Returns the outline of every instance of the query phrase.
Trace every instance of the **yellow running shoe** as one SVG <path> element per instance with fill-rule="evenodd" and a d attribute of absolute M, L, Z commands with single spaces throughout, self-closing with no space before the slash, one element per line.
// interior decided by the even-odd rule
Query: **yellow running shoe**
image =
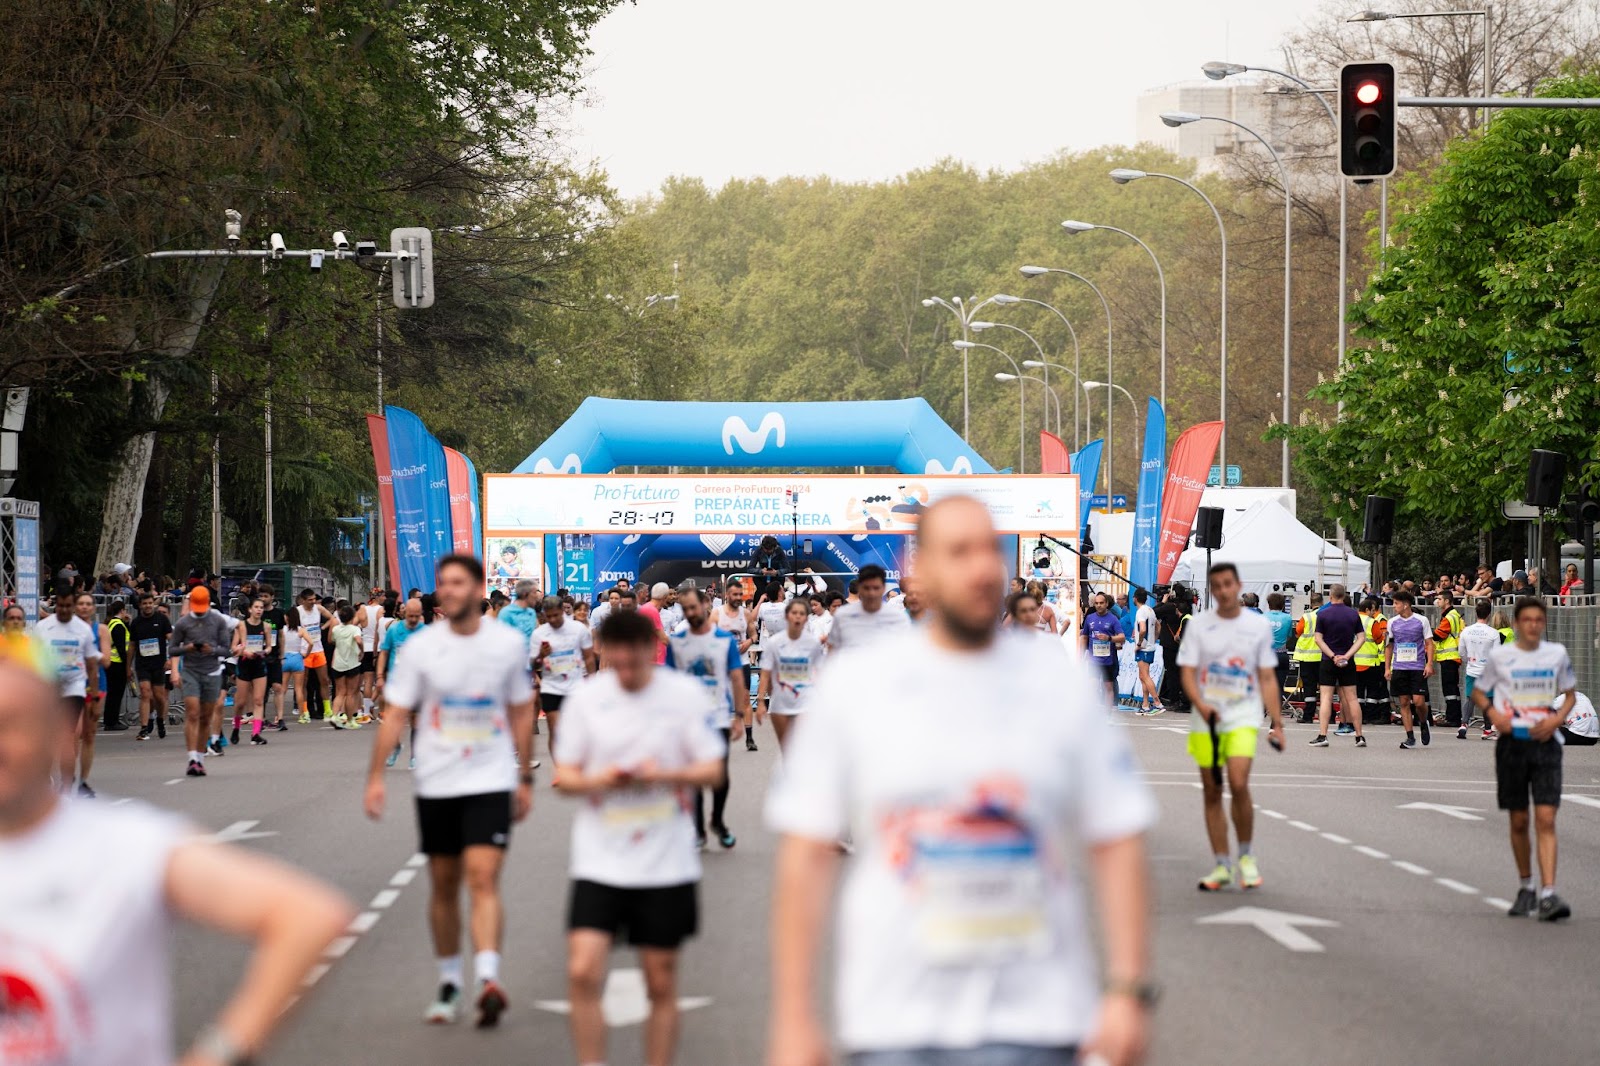
<path fill-rule="evenodd" d="M 1262 885 L 1262 880 L 1257 863 L 1253 855 L 1248 854 L 1240 856 L 1238 863 L 1239 881 L 1242 889 L 1247 890 L 1258 888 Z"/>
<path fill-rule="evenodd" d="M 1209 892 L 1220 891 L 1229 887 L 1233 884 L 1233 877 L 1229 867 L 1225 862 L 1216 866 L 1213 871 L 1199 882 L 1198 886 L 1199 890 Z"/>
<path fill-rule="evenodd" d="M 311 718 L 309 712 L 302 711 L 297 720 L 298 724 L 303 725 L 309 725 L 311 722 Z"/>

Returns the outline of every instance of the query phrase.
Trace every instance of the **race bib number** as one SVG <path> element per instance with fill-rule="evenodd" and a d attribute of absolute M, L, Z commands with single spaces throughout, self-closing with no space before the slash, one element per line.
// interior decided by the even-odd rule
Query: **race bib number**
<path fill-rule="evenodd" d="M 602 821 L 607 834 L 626 839 L 636 839 L 671 821 L 681 809 L 675 795 L 654 790 L 624 790 L 612 793 L 606 797 L 602 810 Z"/>
<path fill-rule="evenodd" d="M 1547 669 L 1512 670 L 1506 686 L 1513 716 L 1531 723 L 1541 720 L 1550 713 L 1558 690 L 1554 671 Z"/>
<path fill-rule="evenodd" d="M 442 738 L 453 744 L 466 745 L 487 743 L 503 731 L 499 709 L 491 697 L 485 696 L 447 696 L 442 698 L 436 708 L 437 723 Z"/>
<path fill-rule="evenodd" d="M 1239 702 L 1249 697 L 1254 689 L 1254 678 L 1244 666 L 1227 663 L 1213 663 L 1206 669 L 1203 690 L 1207 703 L 1230 704 Z"/>
<path fill-rule="evenodd" d="M 138 642 L 138 655 L 142 658 L 152 658 L 159 657 L 160 653 L 160 642 L 158 638 L 156 639 L 143 639 Z"/>
<path fill-rule="evenodd" d="M 1415 642 L 1397 643 L 1394 656 L 1394 662 L 1405 664 L 1415 664 L 1419 658 L 1419 647 Z"/>
<path fill-rule="evenodd" d="M 950 965 L 999 964 L 1039 958 L 1050 952 L 1053 940 L 1047 912 L 1047 880 L 1037 843 L 1023 826 L 997 819 L 952 821 L 939 832 L 923 834 L 912 841 L 917 893 L 915 925 L 917 943 L 927 962 Z"/>
<path fill-rule="evenodd" d="M 1093 657 L 1102 659 L 1110 657 L 1112 653 L 1112 645 L 1109 638 L 1096 635 L 1091 639 L 1091 652 Z"/>
<path fill-rule="evenodd" d="M 56 654 L 58 662 L 58 672 L 60 676 L 65 677 L 81 671 L 83 666 L 83 660 L 81 656 L 81 648 L 78 641 L 70 639 L 61 640 L 52 640 L 52 646 Z"/>
<path fill-rule="evenodd" d="M 265 650 L 265 638 L 264 634 L 260 635 L 252 634 L 247 634 L 245 641 L 245 649 L 248 654 L 262 654 Z"/>
<path fill-rule="evenodd" d="M 553 652 L 545 660 L 547 673 L 561 677 L 567 677 L 579 671 L 579 658 L 577 649 L 567 649 Z"/>
<path fill-rule="evenodd" d="M 783 685 L 798 692 L 810 684 L 812 671 L 811 660 L 806 657 L 788 657 L 778 656 L 777 680 Z"/>

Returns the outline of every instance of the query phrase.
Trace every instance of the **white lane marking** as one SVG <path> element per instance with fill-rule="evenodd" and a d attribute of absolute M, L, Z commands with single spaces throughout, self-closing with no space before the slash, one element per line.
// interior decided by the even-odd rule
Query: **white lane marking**
<path fill-rule="evenodd" d="M 1498 909 L 1507 910 L 1512 906 L 1511 902 L 1502 898 L 1489 896 L 1484 896 L 1482 901 L 1489 905 Z"/>
<path fill-rule="evenodd" d="M 428 860 L 426 855 L 419 853 L 414 855 L 405 863 L 406 867 L 413 868 L 419 868 L 425 866 Z"/>
<path fill-rule="evenodd" d="M 1348 838 L 1329 832 L 1324 831 L 1319 834 L 1322 838 L 1339 845 L 1348 845 L 1352 842 Z"/>
<path fill-rule="evenodd" d="M 330 942 L 324 951 L 324 957 L 334 959 L 342 958 L 356 943 L 357 937 L 353 935 L 345 935 L 336 938 Z"/>
<path fill-rule="evenodd" d="M 330 964 L 324 963 L 318 963 L 310 969 L 301 982 L 303 988 L 309 988 L 315 985 L 324 976 L 328 973 L 331 968 Z"/>
<path fill-rule="evenodd" d="M 394 903 L 399 897 L 400 893 L 397 889 L 387 888 L 377 893 L 368 906 L 376 910 L 386 909 Z"/>
<path fill-rule="evenodd" d="M 1431 876 L 1431 871 L 1426 868 L 1410 862 L 1401 860 L 1392 860 L 1392 864 L 1399 869 L 1418 876 Z"/>
<path fill-rule="evenodd" d="M 1296 952 L 1323 952 L 1325 948 L 1322 944 L 1296 927 L 1303 926 L 1331 928 L 1339 925 L 1338 921 L 1258 907 L 1245 906 L 1199 918 L 1196 924 L 1244 925 L 1251 926 L 1270 937 L 1286 949 Z"/>
<path fill-rule="evenodd" d="M 222 843 L 229 843 L 278 835 L 276 831 L 252 831 L 260 822 L 256 820 L 242 820 L 233 823 L 213 834 L 210 838 L 211 842 Z"/>
<path fill-rule="evenodd" d="M 1372 858 L 1380 860 L 1387 860 L 1391 857 L 1386 853 L 1366 845 L 1357 845 L 1352 849 L 1359 853 Z"/>
<path fill-rule="evenodd" d="M 1441 886 L 1464 895 L 1473 895 L 1479 893 L 1475 887 L 1456 880 L 1444 877 L 1436 877 L 1433 881 Z"/>
<path fill-rule="evenodd" d="M 1287 815 L 1271 809 L 1261 808 L 1260 813 L 1268 817 L 1278 820 L 1287 820 Z"/>
<path fill-rule="evenodd" d="M 114 801 L 109 805 L 114 807 L 123 805 L 131 802 L 131 798 L 123 798 Z"/>
<path fill-rule="evenodd" d="M 1479 808 L 1424 802 L 1413 802 L 1397 806 L 1398 810 L 1430 811 L 1443 814 L 1454 819 L 1466 821 L 1481 821 L 1485 819 L 1479 814 L 1475 813 Z"/>
<path fill-rule="evenodd" d="M 347 928 L 348 933 L 358 935 L 368 932 L 378 922 L 382 915 L 375 911 L 366 911 L 357 915 L 352 919 Z"/>
<path fill-rule="evenodd" d="M 390 879 L 389 884 L 396 887 L 403 887 L 409 884 L 415 878 L 417 871 L 414 869 L 406 868 L 400 870 Z"/>
<path fill-rule="evenodd" d="M 1288 823 L 1290 826 L 1304 831 L 1317 832 L 1317 827 L 1305 822 L 1297 820 L 1290 820 Z"/>
<path fill-rule="evenodd" d="M 634 968 L 613 969 L 607 978 L 602 995 L 602 1011 L 608 1028 L 619 1028 L 642 1024 L 648 1018 L 650 1008 L 642 971 Z M 566 1000 L 536 1000 L 533 1005 L 538 1009 L 561 1014 L 570 1014 L 570 1003 Z M 688 1011 L 709 1006 L 713 1001 L 710 996 L 679 997 L 678 1004 L 680 1011 Z"/>
<path fill-rule="evenodd" d="M 176 785 L 182 783 L 184 779 L 182 778 L 176 778 L 165 781 L 164 784 L 168 786 Z"/>
<path fill-rule="evenodd" d="M 1563 793 L 1561 797 L 1563 801 L 1576 803 L 1581 805 L 1600 808 L 1600 799 L 1593 797 L 1584 795 L 1569 793 Z"/>

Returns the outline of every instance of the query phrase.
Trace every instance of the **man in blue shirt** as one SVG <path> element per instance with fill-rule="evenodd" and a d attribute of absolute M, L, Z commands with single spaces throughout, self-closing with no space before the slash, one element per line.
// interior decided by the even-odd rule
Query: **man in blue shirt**
<path fill-rule="evenodd" d="M 1274 649 L 1277 655 L 1278 664 L 1276 668 L 1280 694 L 1284 692 L 1290 662 L 1289 643 L 1293 635 L 1294 619 L 1285 609 L 1287 602 L 1285 595 L 1281 592 L 1273 592 L 1268 595 L 1268 610 L 1265 615 L 1272 627 Z"/>
<path fill-rule="evenodd" d="M 532 655 L 531 637 L 533 633 L 538 627 L 542 620 L 538 606 L 538 587 L 532 580 L 524 579 L 518 581 L 514 588 L 514 602 L 502 609 L 498 616 L 498 620 L 519 630 L 530 643 L 530 662 Z"/>
<path fill-rule="evenodd" d="M 1116 691 L 1118 668 L 1116 651 L 1127 639 L 1120 622 L 1111 612 L 1109 596 L 1098 592 L 1093 598 L 1093 609 L 1081 626 L 1080 643 L 1090 659 L 1102 672 L 1108 699 L 1114 708 L 1116 704 Z"/>

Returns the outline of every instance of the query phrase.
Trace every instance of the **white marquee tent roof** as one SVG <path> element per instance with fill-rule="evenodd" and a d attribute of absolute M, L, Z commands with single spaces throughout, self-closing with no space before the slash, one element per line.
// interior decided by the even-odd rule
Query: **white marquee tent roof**
<path fill-rule="evenodd" d="M 1225 509 L 1222 547 L 1211 552 L 1212 562 L 1230 561 L 1238 567 L 1244 589 L 1264 594 L 1276 585 L 1291 586 L 1297 591 L 1312 583 L 1331 584 L 1339 581 L 1355 588 L 1370 580 L 1370 562 L 1345 552 L 1303 524 L 1275 500 L 1260 499 L 1243 510 Z M 1181 555 L 1173 579 L 1195 586 L 1205 576 L 1206 550 L 1192 547 Z"/>

